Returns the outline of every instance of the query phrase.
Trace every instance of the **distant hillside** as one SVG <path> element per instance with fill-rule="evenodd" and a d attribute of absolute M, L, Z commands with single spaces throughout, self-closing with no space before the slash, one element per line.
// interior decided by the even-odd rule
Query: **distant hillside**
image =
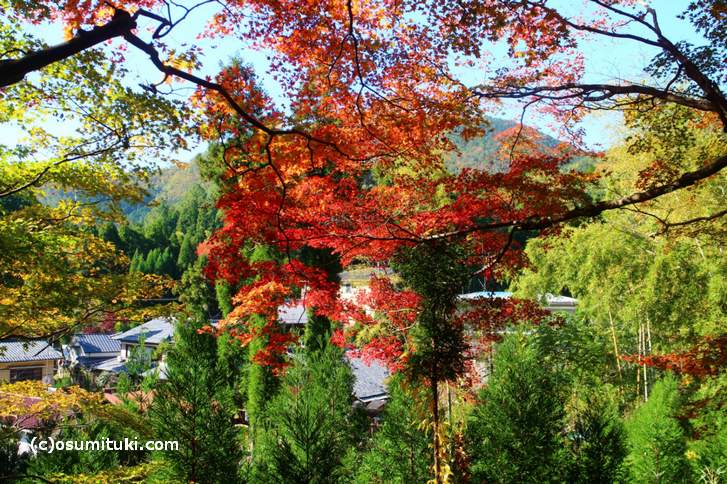
<path fill-rule="evenodd" d="M 499 172 L 507 171 L 508 160 L 502 158 L 499 152 L 502 147 L 501 143 L 496 139 L 497 134 L 512 128 L 518 124 L 514 121 L 497 118 L 489 118 L 484 136 L 479 137 L 468 140 L 464 140 L 458 133 L 451 133 L 450 138 L 458 148 L 459 152 L 453 152 L 445 155 L 445 164 L 450 172 L 457 172 L 466 168 Z M 590 171 L 594 166 L 594 161 L 586 157 L 578 157 L 564 167 L 565 170 L 574 169 L 580 171 Z M 540 132 L 542 145 L 551 148 L 557 146 L 560 141 L 553 137 Z"/>
<path fill-rule="evenodd" d="M 504 171 L 504 161 L 499 161 L 498 152 L 501 146 L 495 138 L 496 134 L 513 127 L 517 124 L 513 121 L 491 118 L 485 132 L 484 136 L 468 140 L 464 140 L 457 131 L 448 137 L 458 147 L 459 153 L 453 152 L 445 155 L 445 163 L 449 171 L 456 172 L 466 168 L 496 171 Z"/>
<path fill-rule="evenodd" d="M 194 162 L 190 162 L 181 166 L 174 165 L 161 170 L 159 174 L 153 177 L 149 184 L 148 190 L 150 194 L 146 203 L 156 203 L 163 202 L 171 206 L 178 204 L 182 199 L 194 186 L 199 185 L 205 186 L 207 184 L 201 178 L 198 165 Z M 129 205 L 124 207 L 124 211 L 130 220 L 136 223 L 140 223 L 149 212 L 151 208 L 146 205 Z"/>

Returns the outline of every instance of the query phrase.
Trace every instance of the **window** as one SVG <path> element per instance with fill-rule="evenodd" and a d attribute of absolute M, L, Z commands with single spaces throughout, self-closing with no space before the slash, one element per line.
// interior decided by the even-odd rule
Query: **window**
<path fill-rule="evenodd" d="M 10 381 L 11 383 L 19 381 L 28 380 L 42 380 L 43 374 L 43 367 L 20 367 L 18 368 L 10 368 Z"/>

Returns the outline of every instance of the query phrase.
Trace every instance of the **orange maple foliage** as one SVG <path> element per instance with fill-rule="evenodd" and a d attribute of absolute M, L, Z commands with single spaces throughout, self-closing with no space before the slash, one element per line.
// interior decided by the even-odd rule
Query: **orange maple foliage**
<path fill-rule="evenodd" d="M 699 378 L 718 375 L 727 365 L 727 334 L 704 338 L 686 351 L 666 354 L 642 356 L 636 355 L 629 355 L 621 356 L 623 360 L 641 365 L 645 365 Z"/>

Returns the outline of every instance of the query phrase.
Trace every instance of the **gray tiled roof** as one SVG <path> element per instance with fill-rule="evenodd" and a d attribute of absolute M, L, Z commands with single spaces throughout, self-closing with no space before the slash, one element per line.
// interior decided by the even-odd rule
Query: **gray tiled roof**
<path fill-rule="evenodd" d="M 75 335 L 73 341 L 81 347 L 87 356 L 94 353 L 115 353 L 121 351 L 121 346 L 118 340 L 112 338 L 110 334 L 79 334 Z"/>
<path fill-rule="evenodd" d="M 355 378 L 353 389 L 355 397 L 362 402 L 367 402 L 373 400 L 388 398 L 388 392 L 386 387 L 385 380 L 389 377 L 390 373 L 386 366 L 376 361 L 365 362 L 360 358 L 346 355 Z"/>
<path fill-rule="evenodd" d="M 116 357 L 85 357 L 81 356 L 83 357 L 78 357 L 76 361 L 82 366 L 89 369 L 97 369 L 97 365 L 106 364 L 112 360 L 116 361 L 119 359 Z"/>
<path fill-rule="evenodd" d="M 138 342 L 142 331 L 145 336 L 145 342 L 148 344 L 159 344 L 165 341 L 171 341 L 174 334 L 175 324 L 172 318 L 160 317 L 149 321 L 125 332 L 117 334 L 112 336 L 113 339 L 123 342 L 134 343 Z"/>
<path fill-rule="evenodd" d="M 5 363 L 27 361 L 50 360 L 62 359 L 62 354 L 49 345 L 46 340 L 24 341 L 14 339 L 8 339 L 4 340 L 0 340 L 0 362 Z"/>
<path fill-rule="evenodd" d="M 114 357 L 102 361 L 94 366 L 93 369 L 101 371 L 107 371 L 117 373 L 126 372 L 125 362 L 121 361 Z"/>

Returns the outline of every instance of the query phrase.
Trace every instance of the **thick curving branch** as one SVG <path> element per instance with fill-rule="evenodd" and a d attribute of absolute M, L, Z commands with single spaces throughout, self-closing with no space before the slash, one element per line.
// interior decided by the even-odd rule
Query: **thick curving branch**
<path fill-rule="evenodd" d="M 675 191 L 692 186 L 700 181 L 718 173 L 727 166 L 727 155 L 723 155 L 701 168 L 684 174 L 672 182 L 656 186 L 649 189 L 616 199 L 602 201 L 570 210 L 559 215 L 549 216 L 534 216 L 521 220 L 506 221 L 476 224 L 465 229 L 436 234 L 422 240 L 422 241 L 440 239 L 482 231 L 489 231 L 508 227 L 512 227 L 516 230 L 542 230 L 574 219 L 595 217 L 606 211 L 628 207 L 639 203 L 646 202 Z"/>
<path fill-rule="evenodd" d="M 564 83 L 559 85 L 545 86 L 517 86 L 513 85 L 486 89 L 482 88 L 472 90 L 475 96 L 485 99 L 510 98 L 514 99 L 533 98 L 547 100 L 581 99 L 585 102 L 597 102 L 620 96 L 637 95 L 660 99 L 694 109 L 709 112 L 720 112 L 720 108 L 709 100 L 702 98 L 684 96 L 665 89 L 645 85 L 633 84 L 623 84 Z"/>
<path fill-rule="evenodd" d="M 23 80 L 27 74 L 41 69 L 51 64 L 65 59 L 115 37 L 120 37 L 136 28 L 136 17 L 123 10 L 117 10 L 111 20 L 104 25 L 95 27 L 89 31 L 79 30 L 74 37 L 66 42 L 44 49 L 32 52 L 22 58 L 14 59 L 7 59 L 0 61 L 0 88 L 15 84 Z"/>

